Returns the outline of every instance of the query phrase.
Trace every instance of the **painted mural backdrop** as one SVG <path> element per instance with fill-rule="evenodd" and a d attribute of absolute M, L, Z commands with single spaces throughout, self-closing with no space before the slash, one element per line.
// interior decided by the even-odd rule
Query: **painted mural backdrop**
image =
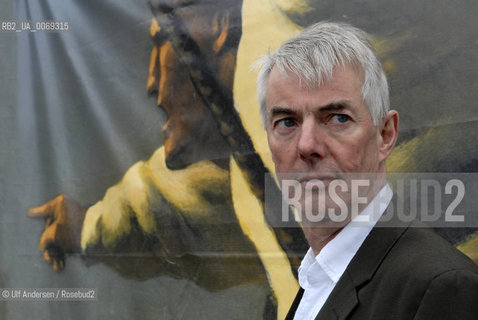
<path fill-rule="evenodd" d="M 288 1 L 284 0 L 102 1 L 23 1 L 3 7 L 6 19 L 18 21 L 61 21 L 68 25 L 67 31 L 2 33 L 0 37 L 3 59 L 0 169 L 1 248 L 0 279 L 1 288 L 96 288 L 96 301 L 65 302 L 55 301 L 29 302 L 0 301 L 0 318 L 97 319 L 283 319 L 298 288 L 296 273 L 298 264 L 307 247 L 299 228 L 272 228 L 276 208 L 264 208 L 264 175 L 273 170 L 256 98 L 254 61 L 308 24 L 321 20 L 347 21 L 370 32 L 390 80 L 392 106 L 400 112 L 401 128 L 399 144 L 388 163 L 388 170 L 398 172 L 476 172 L 478 168 L 477 89 L 478 5 L 468 1 Z M 477 227 L 455 229 L 436 230 L 478 262 Z"/>

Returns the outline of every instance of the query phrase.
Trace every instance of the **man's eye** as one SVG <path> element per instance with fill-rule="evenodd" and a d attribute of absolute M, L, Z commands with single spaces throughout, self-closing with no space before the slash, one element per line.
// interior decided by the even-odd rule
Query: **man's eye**
<path fill-rule="evenodd" d="M 293 120 L 290 118 L 286 118 L 277 122 L 277 126 L 281 127 L 285 127 L 290 128 L 288 127 L 293 127 L 295 124 L 294 120 Z"/>
<path fill-rule="evenodd" d="M 350 120 L 350 117 L 348 115 L 344 114 L 336 114 L 332 116 L 332 121 L 336 123 L 345 123 Z"/>

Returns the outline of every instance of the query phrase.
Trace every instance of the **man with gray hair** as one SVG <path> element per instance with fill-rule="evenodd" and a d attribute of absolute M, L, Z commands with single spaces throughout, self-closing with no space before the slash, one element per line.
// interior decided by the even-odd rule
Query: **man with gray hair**
<path fill-rule="evenodd" d="M 297 181 L 300 196 L 296 206 L 303 230 L 310 246 L 299 270 L 300 289 L 288 315 L 287 319 L 475 319 L 478 315 L 478 269 L 476 265 L 441 238 L 418 222 L 402 222 L 390 216 L 389 210 L 393 205 L 393 192 L 387 182 L 385 161 L 392 151 L 398 136 L 398 112 L 390 110 L 388 87 L 386 76 L 365 32 L 347 24 L 323 22 L 308 27 L 295 37 L 287 41 L 276 51 L 265 56 L 260 62 L 262 66 L 258 79 L 258 93 L 269 144 L 278 179 L 282 186 L 286 179 Z"/>

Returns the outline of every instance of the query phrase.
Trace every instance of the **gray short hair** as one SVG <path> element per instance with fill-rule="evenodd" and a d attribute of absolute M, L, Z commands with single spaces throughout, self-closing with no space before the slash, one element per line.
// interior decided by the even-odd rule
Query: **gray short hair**
<path fill-rule="evenodd" d="M 264 55 L 256 64 L 262 65 L 257 80 L 259 101 L 264 127 L 267 127 L 267 118 L 265 102 L 268 76 L 275 65 L 285 77 L 289 72 L 295 75 L 309 87 L 318 87 L 324 80 L 331 79 L 334 67 L 341 65 L 350 65 L 363 72 L 364 80 L 362 87 L 362 96 L 369 110 L 373 122 L 376 127 L 390 108 L 388 83 L 380 62 L 377 57 L 369 41 L 369 37 L 367 33 L 348 24 L 342 23 L 320 22 L 306 28 L 296 36 L 283 43 L 279 49 L 274 52 Z"/>

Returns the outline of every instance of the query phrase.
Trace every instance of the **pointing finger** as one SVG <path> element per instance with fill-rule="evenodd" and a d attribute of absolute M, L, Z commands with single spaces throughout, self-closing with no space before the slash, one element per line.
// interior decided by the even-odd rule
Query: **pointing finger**
<path fill-rule="evenodd" d="M 44 259 L 44 260 L 50 264 L 52 263 L 52 261 L 48 250 L 45 250 L 43 255 Z"/>
<path fill-rule="evenodd" d="M 58 205 L 62 203 L 64 199 L 64 195 L 60 195 L 58 196 L 52 200 L 40 206 L 34 207 L 29 209 L 27 214 L 29 217 L 38 218 L 45 218 L 53 214 L 54 214 L 55 210 L 58 206 Z"/>

